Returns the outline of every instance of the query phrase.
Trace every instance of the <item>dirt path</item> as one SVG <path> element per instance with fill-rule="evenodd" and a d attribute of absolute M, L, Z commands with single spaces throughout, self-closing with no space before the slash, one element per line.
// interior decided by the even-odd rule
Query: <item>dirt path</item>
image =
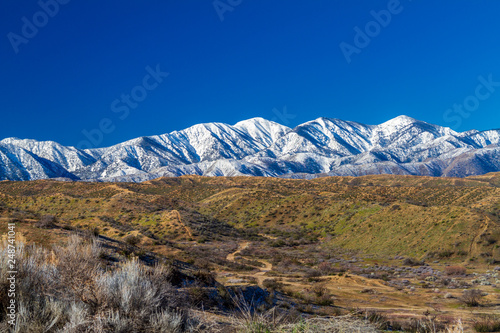
<path fill-rule="evenodd" d="M 227 255 L 226 260 L 234 262 L 235 260 L 235 255 L 239 254 L 242 250 L 247 249 L 250 244 L 250 242 L 241 242 L 243 243 L 239 243 L 238 249 L 234 252 L 230 254 Z"/>
<path fill-rule="evenodd" d="M 263 264 L 264 265 L 263 269 L 262 267 L 251 266 L 260 270 L 260 271 L 251 275 L 246 275 L 255 278 L 259 286 L 259 287 L 263 288 L 263 282 L 265 279 L 265 274 L 270 271 L 272 270 L 273 266 L 271 263 L 265 260 L 259 259 L 253 259 L 252 257 L 252 260 L 257 261 Z M 244 249 L 248 248 L 251 243 L 252 242 L 245 241 L 247 242 L 243 242 L 239 243 L 238 249 L 234 252 L 227 255 L 226 259 L 229 261 L 235 262 L 235 256 L 239 254 Z"/>
<path fill-rule="evenodd" d="M 278 238 L 276 237 L 265 234 L 263 234 L 259 233 L 258 235 L 262 237 L 263 237 L 270 239 L 275 240 Z"/>
<path fill-rule="evenodd" d="M 124 188 L 115 184 L 111 184 L 111 185 L 105 187 L 104 189 L 109 188 L 115 189 L 121 192 L 116 193 L 113 197 L 125 194 L 133 193 L 135 193 L 126 188 Z"/>
<path fill-rule="evenodd" d="M 179 212 L 176 210 L 171 211 L 174 212 L 176 215 L 179 225 L 181 225 L 185 230 L 191 239 L 193 236 L 191 230 L 184 224 L 183 224 L 181 220 L 181 216 Z"/>
<path fill-rule="evenodd" d="M 263 283 L 266 277 L 265 276 L 266 273 L 272 270 L 273 267 L 272 264 L 264 260 L 257 259 L 256 261 L 258 261 L 263 264 L 264 264 L 265 267 L 263 268 L 259 268 L 260 270 L 260 272 L 258 272 L 252 275 L 257 281 L 259 287 L 264 288 Z"/>
<path fill-rule="evenodd" d="M 473 238 L 469 247 L 469 256 L 472 256 L 472 253 L 477 251 L 478 246 L 477 241 L 482 235 L 488 231 L 489 225 L 489 217 L 484 214 L 483 214 L 485 218 L 484 226 L 481 229 Z"/>

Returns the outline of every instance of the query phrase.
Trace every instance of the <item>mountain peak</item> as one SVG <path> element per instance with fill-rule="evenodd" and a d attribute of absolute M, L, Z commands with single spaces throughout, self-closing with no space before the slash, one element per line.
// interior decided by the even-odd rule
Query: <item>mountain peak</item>
<path fill-rule="evenodd" d="M 405 115 L 400 115 L 385 122 L 379 125 L 380 126 L 386 125 L 387 126 L 394 126 L 403 125 L 403 126 L 419 122 L 421 122 L 421 121 Z"/>
<path fill-rule="evenodd" d="M 260 117 L 255 117 L 236 123 L 234 127 L 247 134 L 255 140 L 264 143 L 265 147 L 269 146 L 269 145 L 291 129 L 286 126 L 280 124 Z"/>
<path fill-rule="evenodd" d="M 251 123 L 268 123 L 272 122 L 272 121 L 265 119 L 261 117 L 255 117 L 251 118 L 237 122 L 234 126 L 237 126 L 238 124 Z"/>
<path fill-rule="evenodd" d="M 415 122 L 419 120 L 416 120 L 416 119 L 406 115 L 400 115 L 392 119 L 395 119 L 403 121 L 408 121 Z"/>
<path fill-rule="evenodd" d="M 299 125 L 293 129 L 275 122 L 259 117 L 244 120 L 233 125 L 217 122 L 198 124 L 185 129 L 157 136 L 137 138 L 109 147 L 85 151 L 63 146 L 55 142 L 10 138 L 0 141 L 0 179 L 23 180 L 64 177 L 85 180 L 120 181 L 141 181 L 164 176 L 177 176 L 187 174 L 214 176 L 244 175 L 253 176 L 283 176 L 297 174 L 311 174 L 326 173 L 332 175 L 356 175 L 386 173 L 395 173 L 436 176 L 453 174 L 462 176 L 487 172 L 500 171 L 500 129 L 482 132 L 472 131 L 457 133 L 448 128 L 420 121 L 403 114 L 379 125 L 366 125 L 361 123 L 332 118 L 322 117 Z M 462 164 L 453 162 L 465 154 L 472 157 L 468 160 L 475 163 L 464 168 Z M 479 156 L 482 164 L 476 164 L 475 155 Z"/>

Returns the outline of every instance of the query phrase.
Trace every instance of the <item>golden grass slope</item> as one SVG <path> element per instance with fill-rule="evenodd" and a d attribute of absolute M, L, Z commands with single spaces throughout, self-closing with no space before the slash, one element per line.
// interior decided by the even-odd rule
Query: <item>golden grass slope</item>
<path fill-rule="evenodd" d="M 410 255 L 420 257 L 455 257 L 459 260 L 472 259 L 493 262 L 500 259 L 500 173 L 461 179 L 386 175 L 355 177 L 329 177 L 307 180 L 249 177 L 214 177 L 186 176 L 175 178 L 164 178 L 142 183 L 94 183 L 43 181 L 25 182 L 0 182 L 0 203 L 4 206 L 2 216 L 23 212 L 35 220 L 42 215 L 51 213 L 67 224 L 85 228 L 98 227 L 103 234 L 117 238 L 124 237 L 138 230 L 146 242 L 166 240 L 208 240 L 223 237 L 244 237 L 245 233 L 237 235 L 238 230 L 255 235 L 265 233 L 284 241 L 306 239 L 310 241 L 318 240 L 333 246 L 385 255 Z"/>

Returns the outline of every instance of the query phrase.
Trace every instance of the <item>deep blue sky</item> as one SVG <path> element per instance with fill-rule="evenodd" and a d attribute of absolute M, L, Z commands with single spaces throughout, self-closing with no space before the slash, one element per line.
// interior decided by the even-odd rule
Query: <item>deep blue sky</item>
<path fill-rule="evenodd" d="M 198 123 L 216 121 L 232 124 L 243 119 L 259 116 L 292 126 L 322 116 L 376 124 L 401 114 L 464 131 L 474 128 L 481 130 L 500 127 L 500 87 L 492 87 L 492 94 L 482 87 L 480 105 L 470 104 L 470 116 L 466 118 L 454 112 L 448 112 L 448 123 L 443 117 L 446 110 L 475 94 L 479 75 L 500 82 L 500 1 L 492 0 L 402 0 L 388 25 L 373 33 L 370 43 L 352 56 L 348 64 L 339 45 L 343 42 L 354 45 L 356 25 L 363 30 L 374 19 L 370 12 L 387 9 L 393 1 L 357 0 L 287 1 L 245 0 L 224 13 L 221 20 L 211 0 L 144 1 L 110 0 L 73 0 L 60 6 L 58 13 L 44 22 L 37 1 L 3 1 L 0 5 L 0 106 L 1 110 L 0 137 L 15 137 L 57 141 L 66 145 L 76 145 L 85 138 L 81 131 L 96 129 L 103 118 L 110 119 L 115 130 L 104 134 L 98 146 L 106 146 L 143 135 L 162 134 Z M 122 120 L 111 108 L 112 102 L 142 83 L 147 66 L 154 67 L 170 74 Z M 23 16 L 33 23 L 33 14 L 41 21 L 37 34 L 19 45 L 17 54 L 8 37 L 11 32 L 22 37 Z M 284 105 L 292 118 L 275 117 L 274 107 L 282 113 Z M 221 3 L 237 4 L 238 0 L 220 0 Z"/>

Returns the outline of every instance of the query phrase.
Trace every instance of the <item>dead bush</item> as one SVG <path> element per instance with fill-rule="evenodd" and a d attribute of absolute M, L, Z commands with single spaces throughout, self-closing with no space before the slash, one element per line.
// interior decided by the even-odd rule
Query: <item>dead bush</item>
<path fill-rule="evenodd" d="M 58 279 L 60 285 L 70 289 L 73 294 L 90 307 L 91 311 L 95 311 L 100 304 L 96 294 L 96 283 L 99 278 L 103 274 L 100 261 L 101 250 L 99 246 L 96 242 L 84 243 L 82 239 L 76 236 L 71 236 L 66 247 L 56 247 L 54 250 L 56 261 L 56 267 L 59 274 Z"/>
<path fill-rule="evenodd" d="M 473 325 L 473 326 L 477 333 L 478 332 L 500 332 L 500 318 L 499 316 L 489 315 L 484 315 L 474 320 L 475 321 Z"/>
<path fill-rule="evenodd" d="M 335 270 L 334 266 L 329 262 L 325 261 L 323 262 L 321 262 L 318 266 L 318 270 L 324 275 L 328 275 L 334 272 Z"/>
<path fill-rule="evenodd" d="M 269 290 L 272 291 L 280 290 L 281 289 L 283 285 L 274 279 L 265 279 L 262 284 L 263 284 L 264 287 Z"/>
<path fill-rule="evenodd" d="M 57 222 L 57 218 L 53 215 L 45 215 L 40 218 L 40 219 L 36 224 L 36 226 L 40 228 L 44 228 L 48 229 L 49 228 L 53 228 Z"/>
<path fill-rule="evenodd" d="M 449 266 L 445 267 L 445 273 L 450 276 L 462 276 L 466 274 L 466 268 L 462 266 Z"/>
<path fill-rule="evenodd" d="M 480 290 L 476 289 L 469 289 L 464 291 L 460 299 L 466 305 L 471 307 L 475 307 L 480 305 L 480 300 L 482 296 L 482 292 Z"/>
<path fill-rule="evenodd" d="M 424 261 L 422 261 L 412 258 L 406 258 L 403 260 L 403 264 L 407 266 L 420 266 L 424 265 Z"/>
<path fill-rule="evenodd" d="M 182 294 L 177 292 L 168 281 L 171 276 L 170 267 L 161 265 L 149 268 L 135 260 L 130 261 L 106 271 L 100 260 L 101 247 L 94 241 L 88 242 L 74 236 L 69 239 L 66 247 L 55 247 L 52 251 L 35 246 L 25 247 L 20 242 L 15 255 L 18 259 L 17 270 L 17 294 L 18 314 L 15 332 L 146 332 L 185 332 L 198 325 L 196 320 L 187 316 Z M 0 245 L 0 304 L 4 311 L 8 298 L 5 293 L 9 268 L 7 258 L 7 248 Z M 10 331 L 5 316 L 6 310 L 0 314 L 0 331 Z"/>

